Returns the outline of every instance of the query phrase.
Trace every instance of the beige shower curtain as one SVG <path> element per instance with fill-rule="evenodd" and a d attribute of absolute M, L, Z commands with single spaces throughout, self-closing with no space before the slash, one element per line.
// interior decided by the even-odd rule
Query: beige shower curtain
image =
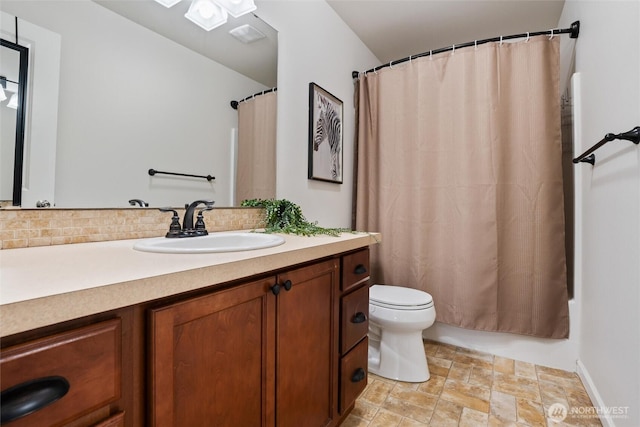
<path fill-rule="evenodd" d="M 382 232 L 383 240 L 372 252 L 373 282 L 423 289 L 433 295 L 438 321 L 469 329 L 509 332 L 551 338 L 567 338 L 569 327 L 564 240 L 563 191 L 562 185 L 558 39 L 542 36 L 515 43 L 493 43 L 425 57 L 362 76 L 357 86 L 358 138 L 356 228 Z"/>
<path fill-rule="evenodd" d="M 243 200 L 256 198 L 267 199 L 275 198 L 276 192 L 276 149 L 277 93 L 273 91 L 238 103 L 238 150 L 236 176 L 236 204 L 240 204 Z"/>

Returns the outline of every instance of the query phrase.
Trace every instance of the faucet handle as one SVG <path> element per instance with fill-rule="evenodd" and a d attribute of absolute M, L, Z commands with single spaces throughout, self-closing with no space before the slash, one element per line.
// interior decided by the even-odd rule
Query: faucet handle
<path fill-rule="evenodd" d="M 177 211 L 171 208 L 158 208 L 162 212 L 173 212 L 172 220 L 170 226 L 169 231 L 166 235 L 167 238 L 180 237 L 182 229 L 179 221 L 179 217 Z"/>
<path fill-rule="evenodd" d="M 141 199 L 132 199 L 128 201 L 131 206 L 133 206 L 148 207 L 149 205 L 150 204 Z"/>
<path fill-rule="evenodd" d="M 203 232 L 204 235 L 208 234 L 206 228 L 206 226 L 204 222 L 203 213 L 204 211 L 208 211 L 213 209 L 213 205 L 206 205 L 208 206 L 198 211 L 197 218 L 194 228 L 195 228 L 195 230 Z"/>

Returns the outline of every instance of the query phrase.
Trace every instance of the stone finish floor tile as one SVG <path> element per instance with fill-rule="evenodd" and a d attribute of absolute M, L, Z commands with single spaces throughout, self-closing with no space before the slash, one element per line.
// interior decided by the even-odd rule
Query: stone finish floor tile
<path fill-rule="evenodd" d="M 509 359 L 502 357 L 496 356 L 494 359 L 494 370 L 501 373 L 506 374 L 515 374 L 515 360 Z"/>
<path fill-rule="evenodd" d="M 531 401 L 524 399 L 516 399 L 518 421 L 534 427 L 545 427 L 546 423 L 546 418 L 541 403 Z"/>
<path fill-rule="evenodd" d="M 370 373 L 366 388 L 356 402 L 354 409 L 343 423 L 343 427 L 418 427 L 422 426 L 445 427 L 547 427 L 602 427 L 598 418 L 580 418 L 569 414 L 565 420 L 559 423 L 549 418 L 548 410 L 554 403 L 560 403 L 569 408 L 592 408 L 592 404 L 579 378 L 575 373 L 544 367 L 425 339 L 424 346 L 432 379 L 423 383 L 407 383 L 391 380 Z"/>
<path fill-rule="evenodd" d="M 470 384 L 454 380 L 447 380 L 440 398 L 442 400 L 446 400 L 464 407 L 470 408 L 480 412 L 487 413 L 489 412 L 490 389 L 485 387 L 472 385 Z"/>
<path fill-rule="evenodd" d="M 507 422 L 513 422 L 517 421 L 517 415 L 516 400 L 515 396 L 497 391 L 493 390 L 491 394 L 490 407 L 491 416 L 492 415 L 501 420 Z"/>
<path fill-rule="evenodd" d="M 389 411 L 383 410 L 385 409 L 381 409 L 374 418 L 369 424 L 370 427 L 391 427 L 398 426 L 402 420 L 402 416 Z"/>
<path fill-rule="evenodd" d="M 487 426 L 488 422 L 488 414 L 483 412 L 476 411 L 467 407 L 463 407 L 461 417 L 459 423 L 459 427 L 480 427 Z"/>

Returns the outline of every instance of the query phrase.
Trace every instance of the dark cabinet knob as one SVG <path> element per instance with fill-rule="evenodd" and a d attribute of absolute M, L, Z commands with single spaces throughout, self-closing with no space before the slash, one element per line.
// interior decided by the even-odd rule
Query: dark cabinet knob
<path fill-rule="evenodd" d="M 44 377 L 28 381 L 9 388 L 1 392 L 1 396 L 0 423 L 4 424 L 37 411 L 53 403 L 66 395 L 70 387 L 69 383 L 64 377 L 58 376 L 52 376 L 50 377 Z"/>
<path fill-rule="evenodd" d="M 352 323 L 357 324 L 365 322 L 367 319 L 366 315 L 362 312 L 358 312 L 352 317 L 351 321 Z"/>
<path fill-rule="evenodd" d="M 359 274 L 358 275 L 367 273 L 367 271 L 366 267 L 362 264 L 359 264 L 355 267 L 354 272 L 355 274 Z"/>
<path fill-rule="evenodd" d="M 275 284 L 270 288 L 272 292 L 274 295 L 278 295 L 280 293 L 281 287 L 279 284 Z"/>
<path fill-rule="evenodd" d="M 360 381 L 364 380 L 366 376 L 366 371 L 362 368 L 357 368 L 352 375 L 351 380 L 354 383 L 360 382 Z"/>
<path fill-rule="evenodd" d="M 286 280 L 283 285 L 283 286 L 287 292 L 288 291 L 291 290 L 292 286 L 292 282 L 290 280 Z"/>

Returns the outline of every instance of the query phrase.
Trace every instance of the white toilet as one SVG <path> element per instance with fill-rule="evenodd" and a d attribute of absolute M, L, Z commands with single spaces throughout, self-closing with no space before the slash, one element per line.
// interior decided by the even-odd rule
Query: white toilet
<path fill-rule="evenodd" d="M 370 288 L 369 305 L 369 345 L 368 368 L 369 372 L 390 379 L 407 382 L 424 382 L 430 378 L 422 337 L 422 331 L 434 323 L 436 314 L 431 295 L 420 290 L 396 286 L 380 285 L 374 285 Z"/>

